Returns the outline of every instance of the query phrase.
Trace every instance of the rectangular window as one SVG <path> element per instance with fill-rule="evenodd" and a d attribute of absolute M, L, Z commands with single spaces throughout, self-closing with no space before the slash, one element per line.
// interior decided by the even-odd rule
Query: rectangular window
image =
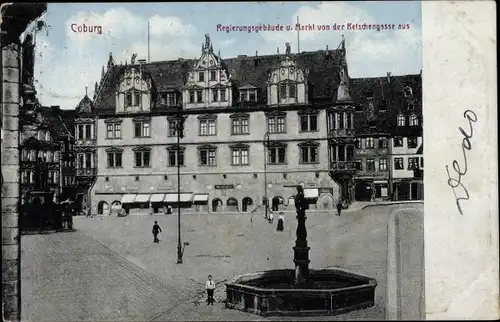
<path fill-rule="evenodd" d="M 240 102 L 243 102 L 247 101 L 247 90 L 240 90 Z"/>
<path fill-rule="evenodd" d="M 220 101 L 225 102 L 226 100 L 226 89 L 221 89 L 220 92 Z"/>
<path fill-rule="evenodd" d="M 114 138 L 121 138 L 121 124 L 114 124 Z"/>
<path fill-rule="evenodd" d="M 366 170 L 369 171 L 375 171 L 375 163 L 374 159 L 366 159 Z"/>
<path fill-rule="evenodd" d="M 78 154 L 77 168 L 81 169 L 84 168 L 84 161 L 85 157 L 84 154 Z"/>
<path fill-rule="evenodd" d="M 286 84 L 282 84 L 280 85 L 279 86 L 279 99 L 285 99 L 286 97 L 287 88 Z"/>
<path fill-rule="evenodd" d="M 135 166 L 138 167 L 150 167 L 150 151 L 139 151 L 135 152 Z"/>
<path fill-rule="evenodd" d="M 387 148 L 387 139 L 385 138 L 379 138 L 378 140 L 378 144 L 379 148 Z"/>
<path fill-rule="evenodd" d="M 115 137 L 114 136 L 113 125 L 111 124 L 107 124 L 107 132 L 106 130 L 107 135 L 107 139 L 111 139 Z"/>
<path fill-rule="evenodd" d="M 256 90 L 250 90 L 249 93 L 249 101 L 254 102 L 258 101 L 257 100 Z"/>
<path fill-rule="evenodd" d="M 249 152 L 248 148 L 244 148 L 240 149 L 232 149 L 232 165 L 247 165 L 249 164 L 249 160 L 248 155 L 249 157 Z"/>
<path fill-rule="evenodd" d="M 248 134 L 249 132 L 249 119 L 247 118 L 234 118 L 236 119 L 232 119 L 232 133 L 233 135 L 242 134 Z"/>
<path fill-rule="evenodd" d="M 347 124 L 346 128 L 348 129 L 352 129 L 353 128 L 352 119 L 352 114 L 348 113 L 346 115 Z"/>
<path fill-rule="evenodd" d="M 394 158 L 394 163 L 396 171 L 397 170 L 402 170 L 404 169 L 404 165 L 403 158 Z"/>
<path fill-rule="evenodd" d="M 366 138 L 366 148 L 373 149 L 374 147 L 374 138 Z"/>
<path fill-rule="evenodd" d="M 199 77 L 198 78 L 200 82 L 203 82 L 204 80 L 204 75 L 205 77 L 204 72 L 199 72 L 198 75 Z"/>
<path fill-rule="evenodd" d="M 408 148 L 417 148 L 418 144 L 418 142 L 417 137 L 408 137 Z"/>
<path fill-rule="evenodd" d="M 403 138 L 401 137 L 394 137 L 394 141 L 393 146 L 396 147 L 403 147 Z"/>
<path fill-rule="evenodd" d="M 216 71 L 211 71 L 210 74 L 210 80 L 212 81 L 216 81 Z"/>
<path fill-rule="evenodd" d="M 92 154 L 90 153 L 85 153 L 85 168 L 92 168 Z"/>
<path fill-rule="evenodd" d="M 270 147 L 268 150 L 268 164 L 283 164 L 285 163 L 286 155 L 286 148 L 284 147 Z"/>
<path fill-rule="evenodd" d="M 85 125 L 85 138 L 88 139 L 92 139 L 92 135 L 91 131 L 92 127 L 90 124 L 86 124 L 88 125 Z"/>
<path fill-rule="evenodd" d="M 135 100 L 134 105 L 137 106 L 141 106 L 142 100 L 142 95 L 140 91 L 135 91 L 134 94 Z"/>
<path fill-rule="evenodd" d="M 411 157 L 409 158 L 408 159 L 408 170 L 411 170 L 418 169 L 419 158 L 417 157 Z"/>
<path fill-rule="evenodd" d="M 379 159 L 379 171 L 387 171 L 387 160 L 386 158 L 383 158 Z"/>
<path fill-rule="evenodd" d="M 318 161 L 318 147 L 314 147 L 310 146 L 312 147 L 300 147 L 300 163 L 317 163 Z"/>
<path fill-rule="evenodd" d="M 202 103 L 203 101 L 203 92 L 202 90 L 198 90 L 196 91 L 197 99 L 197 103 Z"/>
<path fill-rule="evenodd" d="M 357 159 L 355 160 L 356 164 L 356 169 L 359 170 L 363 170 L 363 164 L 362 159 Z"/>
<path fill-rule="evenodd" d="M 82 125 L 78 125 L 78 139 L 81 140 L 84 138 L 84 126 Z"/>
<path fill-rule="evenodd" d="M 108 159 L 108 168 L 112 168 L 121 167 L 122 165 L 122 152 L 109 152 L 107 153 Z"/>
<path fill-rule="evenodd" d="M 200 165 L 205 166 L 216 166 L 216 150 L 214 149 L 202 149 L 204 150 L 200 150 L 200 155 L 199 153 L 200 159 Z"/>
<path fill-rule="evenodd" d="M 289 98 L 296 98 L 296 85 L 294 84 L 289 84 L 289 89 L 288 87 L 289 94 Z"/>
<path fill-rule="evenodd" d="M 211 120 L 200 120 L 199 133 L 200 136 L 209 136 L 216 135 L 216 120 Z"/>
<path fill-rule="evenodd" d="M 167 105 L 170 106 L 175 106 L 176 104 L 176 94 L 174 93 L 168 93 L 167 96 Z"/>
<path fill-rule="evenodd" d="M 138 138 L 145 137 L 150 137 L 150 123 L 148 122 L 134 122 L 134 137 Z"/>
<path fill-rule="evenodd" d="M 337 116 L 338 114 L 339 128 L 339 129 L 343 129 L 345 128 L 344 125 L 344 113 L 338 113 Z"/>
<path fill-rule="evenodd" d="M 300 131 L 305 132 L 313 131 L 317 131 L 317 115 L 303 115 L 301 116 L 300 117 Z"/>
<path fill-rule="evenodd" d="M 168 132 L 169 136 L 175 136 L 177 135 L 176 126 L 176 121 L 172 121 L 174 120 L 168 122 Z"/>
<path fill-rule="evenodd" d="M 172 167 L 177 166 L 177 161 L 179 166 L 184 166 L 184 150 L 176 151 L 178 150 L 169 150 L 168 153 L 168 165 Z M 178 153 L 178 157 L 177 155 Z"/>
<path fill-rule="evenodd" d="M 132 106 L 132 92 L 128 92 L 127 94 L 126 92 L 126 105 L 127 107 Z"/>
<path fill-rule="evenodd" d="M 422 156 L 420 159 L 420 166 L 423 170 L 424 166 L 424 159 Z"/>
<path fill-rule="evenodd" d="M 195 92 L 193 91 L 189 91 L 189 103 L 194 103 L 195 101 Z"/>
<path fill-rule="evenodd" d="M 213 102 L 217 102 L 218 100 L 218 90 L 216 89 L 212 89 L 212 100 Z"/>

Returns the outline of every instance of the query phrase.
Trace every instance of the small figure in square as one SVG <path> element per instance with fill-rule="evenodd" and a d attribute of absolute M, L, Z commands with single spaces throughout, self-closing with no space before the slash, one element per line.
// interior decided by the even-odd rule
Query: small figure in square
<path fill-rule="evenodd" d="M 169 205 L 167 205 L 167 214 L 172 214 L 172 207 Z"/>
<path fill-rule="evenodd" d="M 212 279 L 212 276 L 210 275 L 209 274 L 208 279 L 205 285 L 205 288 L 207 292 L 207 305 L 213 305 L 214 301 L 215 301 L 214 298 L 215 283 Z"/>
<path fill-rule="evenodd" d="M 277 230 L 278 231 L 283 231 L 284 229 L 284 213 L 282 212 L 280 212 L 278 217 Z"/>
<path fill-rule="evenodd" d="M 337 209 L 338 213 L 337 211 L 337 216 L 340 216 L 341 214 L 341 213 L 343 206 L 341 201 L 339 200 L 337 204 Z"/>
<path fill-rule="evenodd" d="M 268 218 L 269 223 L 270 223 L 272 224 L 274 220 L 274 215 L 272 211 L 269 213 L 269 220 Z"/>
<path fill-rule="evenodd" d="M 157 223 L 157 221 L 155 221 L 153 227 L 152 232 L 154 236 L 154 243 L 158 243 L 159 241 L 159 239 L 157 237 L 160 231 L 161 233 L 162 231 L 160 227 Z"/>

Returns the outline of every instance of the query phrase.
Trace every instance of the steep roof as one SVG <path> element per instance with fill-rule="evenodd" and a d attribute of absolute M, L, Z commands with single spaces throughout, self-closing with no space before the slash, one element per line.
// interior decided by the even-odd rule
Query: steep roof
<path fill-rule="evenodd" d="M 79 103 L 76 108 L 76 112 L 79 113 L 93 113 L 93 103 L 91 99 L 86 94 Z"/>
<path fill-rule="evenodd" d="M 71 134 L 71 130 L 67 127 L 69 126 L 64 122 L 65 112 L 58 107 L 60 106 L 55 106 L 47 107 L 41 106 L 39 110 L 40 120 L 40 128 L 46 128 L 50 133 L 52 138 L 57 139 Z"/>
<path fill-rule="evenodd" d="M 422 126 L 412 127 L 407 126 L 401 127 L 396 126 L 397 122 L 397 116 L 403 114 L 407 119 L 410 114 L 416 114 L 421 124 L 422 120 L 422 86 L 420 73 L 411 75 L 364 78 L 357 78 L 351 79 L 350 89 L 351 94 L 359 109 L 355 117 L 355 126 L 357 134 L 385 133 L 405 136 L 422 134 Z M 405 87 L 410 87 L 412 91 L 411 97 L 405 97 Z M 370 111 L 367 98 L 373 98 L 373 112 Z M 413 104 L 414 109 L 409 111 L 408 107 L 409 103 Z M 379 108 L 385 104 L 385 112 Z"/>
<path fill-rule="evenodd" d="M 336 95 L 336 89 L 339 81 L 338 74 L 341 57 L 341 50 L 323 50 L 312 52 L 303 52 L 299 54 L 289 55 L 301 69 L 309 71 L 308 79 L 309 95 L 310 100 L 333 99 Z M 223 66 L 228 69 L 232 76 L 234 86 L 252 85 L 259 88 L 259 101 L 266 102 L 267 93 L 266 84 L 270 72 L 279 66 L 280 62 L 285 59 L 285 55 L 267 55 L 263 56 L 240 56 L 222 60 Z M 155 62 L 143 65 L 143 71 L 150 75 L 157 90 L 161 92 L 172 90 L 181 91 L 186 82 L 189 72 L 197 61 L 192 59 L 179 59 L 179 60 Z M 114 110 L 115 102 L 115 91 L 120 78 L 128 66 L 118 65 L 109 69 L 94 103 L 95 108 L 100 111 L 105 110 Z"/>

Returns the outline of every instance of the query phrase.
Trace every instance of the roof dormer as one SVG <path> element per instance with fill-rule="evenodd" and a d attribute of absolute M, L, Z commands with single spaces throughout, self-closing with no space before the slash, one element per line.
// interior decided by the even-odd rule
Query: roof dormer
<path fill-rule="evenodd" d="M 154 98 L 153 93 L 153 84 L 151 76 L 143 72 L 142 66 L 132 66 L 127 68 L 120 79 L 116 94 L 116 98 L 117 104 L 116 108 L 117 112 L 134 112 L 149 111 Z"/>
<path fill-rule="evenodd" d="M 268 99 L 268 105 L 276 105 L 305 104 L 308 102 L 307 89 L 307 78 L 308 70 L 303 70 L 288 56 L 286 56 L 279 66 L 270 73 L 267 81 Z"/>

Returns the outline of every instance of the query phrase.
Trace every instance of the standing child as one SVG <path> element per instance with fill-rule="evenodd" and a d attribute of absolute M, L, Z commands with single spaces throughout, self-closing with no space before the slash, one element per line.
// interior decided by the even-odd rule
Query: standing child
<path fill-rule="evenodd" d="M 208 279 L 205 285 L 205 288 L 207 292 L 207 305 L 213 305 L 214 301 L 215 301 L 214 298 L 215 283 L 212 279 L 212 276 L 210 275 L 209 274 Z"/>
<path fill-rule="evenodd" d="M 157 221 L 155 221 L 153 227 L 152 232 L 154 236 L 154 243 L 158 243 L 159 241 L 159 239 L 157 237 L 159 233 L 160 232 L 162 231 L 160 227 L 157 223 Z"/>
<path fill-rule="evenodd" d="M 278 217 L 277 230 L 278 231 L 283 231 L 284 229 L 284 213 L 282 212 L 280 212 Z"/>
<path fill-rule="evenodd" d="M 270 212 L 269 215 L 269 223 L 271 223 L 272 224 L 274 220 L 274 217 L 273 212 Z"/>

